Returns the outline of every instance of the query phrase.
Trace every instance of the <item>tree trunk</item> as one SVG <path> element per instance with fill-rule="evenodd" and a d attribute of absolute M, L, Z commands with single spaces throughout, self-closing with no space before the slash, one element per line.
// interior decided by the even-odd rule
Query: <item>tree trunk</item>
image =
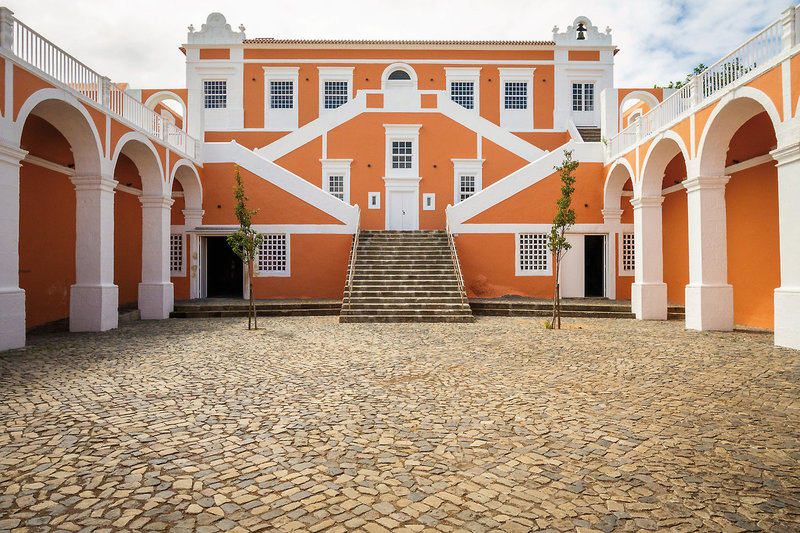
<path fill-rule="evenodd" d="M 253 271 L 253 261 L 250 261 L 249 267 L 250 289 L 250 298 L 252 309 L 253 318 L 254 324 L 254 329 L 258 330 L 257 319 L 257 308 L 255 302 L 254 294 Z"/>

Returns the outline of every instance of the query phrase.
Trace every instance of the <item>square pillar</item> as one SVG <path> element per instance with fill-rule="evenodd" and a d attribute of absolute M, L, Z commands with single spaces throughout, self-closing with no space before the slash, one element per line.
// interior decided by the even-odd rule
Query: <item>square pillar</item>
<path fill-rule="evenodd" d="M 779 214 L 779 230 L 781 286 L 774 291 L 774 343 L 779 346 L 800 349 L 800 208 L 800 144 L 794 144 L 774 150 L 771 154 L 777 161 Z"/>
<path fill-rule="evenodd" d="M 185 227 L 187 232 L 189 244 L 189 253 L 186 263 L 188 267 L 187 276 L 189 276 L 190 288 L 190 299 L 201 298 L 201 293 L 200 274 L 199 270 L 200 266 L 200 236 L 192 231 L 202 225 L 202 217 L 205 211 L 201 209 L 184 209 Z"/>
<path fill-rule="evenodd" d="M 732 331 L 734 325 L 733 312 L 733 287 L 727 281 L 727 228 L 726 217 L 725 188 L 730 176 L 704 177 L 697 176 L 684 181 L 687 197 L 689 260 L 689 283 L 685 289 L 686 328 L 700 330 Z"/>
<path fill-rule="evenodd" d="M 631 288 L 631 297 L 632 309 L 637 319 L 650 320 L 667 320 L 667 287 L 663 280 L 662 212 L 663 197 L 654 197 L 634 198 L 631 203 L 633 207 L 635 243 L 635 280 Z"/>
<path fill-rule="evenodd" d="M 174 288 L 170 280 L 169 261 L 169 246 L 171 214 L 170 207 L 174 201 L 169 197 L 161 197 L 141 196 L 140 200 L 142 207 L 142 280 L 138 288 L 138 304 L 142 319 L 167 319 L 174 306 Z"/>
<path fill-rule="evenodd" d="M 26 332 L 25 321 L 25 292 L 19 286 L 19 225 L 20 203 L 20 164 L 27 152 L 16 147 L 0 144 L 0 350 L 22 347 L 25 345 Z"/>
<path fill-rule="evenodd" d="M 606 278 L 607 296 L 613 299 L 617 299 L 616 279 L 618 271 L 617 260 L 617 245 L 620 233 L 622 233 L 621 226 L 621 218 L 623 211 L 620 209 L 602 209 L 602 214 L 604 218 L 604 225 L 608 232 L 608 242 L 606 247 L 607 251 L 606 263 L 608 266 L 606 274 Z"/>
<path fill-rule="evenodd" d="M 72 178 L 76 193 L 76 283 L 70 287 L 70 331 L 103 331 L 118 327 L 118 287 L 113 283 L 114 275 L 114 197 L 117 181 L 107 176 L 77 176 Z"/>

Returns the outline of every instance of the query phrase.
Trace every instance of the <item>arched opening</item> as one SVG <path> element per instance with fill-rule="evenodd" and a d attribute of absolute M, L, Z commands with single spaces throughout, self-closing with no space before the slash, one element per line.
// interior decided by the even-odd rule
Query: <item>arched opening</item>
<path fill-rule="evenodd" d="M 77 176 L 100 176 L 100 152 L 97 133 L 88 115 L 79 103 L 68 101 L 50 89 L 34 94 L 22 107 L 18 119 L 21 148 L 29 152 L 20 167 L 19 260 L 19 287 L 26 291 L 25 302 L 26 329 L 65 319 L 86 319 L 89 314 L 93 319 L 102 313 L 102 309 L 84 305 L 77 313 L 71 309 L 75 296 L 73 287 L 78 283 L 87 284 L 92 281 L 86 269 L 79 270 L 76 258 L 76 247 L 83 257 L 92 257 L 94 249 L 85 245 L 96 239 L 97 231 L 79 223 L 88 213 L 78 214 L 75 185 L 71 180 Z"/>
<path fill-rule="evenodd" d="M 405 71 L 401 69 L 397 69 L 390 73 L 387 80 L 411 80 L 410 75 Z"/>
<path fill-rule="evenodd" d="M 200 297 L 199 274 L 200 239 L 190 231 L 202 224 L 202 189 L 196 169 L 187 160 L 177 163 L 173 171 L 173 176 L 171 188 L 171 197 L 173 201 L 171 208 L 170 255 L 170 275 L 174 288 L 175 299 L 187 299 Z"/>
<path fill-rule="evenodd" d="M 725 175 L 731 177 L 725 186 L 725 203 L 728 283 L 733 286 L 733 320 L 735 324 L 771 328 L 774 323 L 774 290 L 780 286 L 780 264 L 778 178 L 775 162 L 768 153 L 778 145 L 774 125 L 775 110 L 754 98 L 740 97 L 721 104 L 710 119 L 701 141 L 700 162 L 702 175 Z"/>
<path fill-rule="evenodd" d="M 641 90 L 637 90 L 626 94 L 620 103 L 618 113 L 620 131 L 634 123 L 644 115 L 659 104 L 659 100 L 656 96 L 649 92 Z"/>
<path fill-rule="evenodd" d="M 634 280 L 634 270 L 635 260 L 633 256 L 634 248 L 634 235 L 630 227 L 633 223 L 633 208 L 630 201 L 633 197 L 633 179 L 632 168 L 625 160 L 620 160 L 611 169 L 605 183 L 604 192 L 604 207 L 603 211 L 606 222 L 613 222 L 617 216 L 619 222 L 624 228 L 614 237 L 613 257 L 615 284 L 615 292 L 612 296 L 617 299 L 628 301 L 631 297 L 631 285 Z"/>
<path fill-rule="evenodd" d="M 145 106 L 151 109 L 164 118 L 184 131 L 186 131 L 186 105 L 184 100 L 174 92 L 168 91 L 159 91 L 149 96 L 145 101 Z"/>
<path fill-rule="evenodd" d="M 417 76 L 415 71 L 410 65 L 403 63 L 395 63 L 387 67 L 382 74 L 382 89 L 408 89 L 417 87 Z"/>

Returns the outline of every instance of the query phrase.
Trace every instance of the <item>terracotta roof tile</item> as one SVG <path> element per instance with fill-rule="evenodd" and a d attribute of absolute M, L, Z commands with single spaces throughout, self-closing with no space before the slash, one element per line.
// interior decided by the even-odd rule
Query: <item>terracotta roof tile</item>
<path fill-rule="evenodd" d="M 383 45 L 387 44 L 394 45 L 513 45 L 517 46 L 522 45 L 545 45 L 543 46 L 556 45 L 553 41 L 500 40 L 381 40 L 359 39 L 286 39 L 264 38 L 244 39 L 243 44 L 322 44 L 345 45 L 355 44 L 358 45 Z"/>

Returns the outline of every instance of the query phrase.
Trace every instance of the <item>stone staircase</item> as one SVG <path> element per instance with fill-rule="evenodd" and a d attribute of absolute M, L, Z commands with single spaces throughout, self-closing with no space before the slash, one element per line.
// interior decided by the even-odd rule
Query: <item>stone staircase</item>
<path fill-rule="evenodd" d="M 348 290 L 346 286 L 339 322 L 472 322 L 474 319 L 468 302 L 462 300 L 445 231 L 360 231 L 356 255 L 352 291 L 348 301 Z"/>
<path fill-rule="evenodd" d="M 601 134 L 601 129 L 596 127 L 576 127 L 581 136 L 584 142 L 601 142 L 602 139 Z"/>

